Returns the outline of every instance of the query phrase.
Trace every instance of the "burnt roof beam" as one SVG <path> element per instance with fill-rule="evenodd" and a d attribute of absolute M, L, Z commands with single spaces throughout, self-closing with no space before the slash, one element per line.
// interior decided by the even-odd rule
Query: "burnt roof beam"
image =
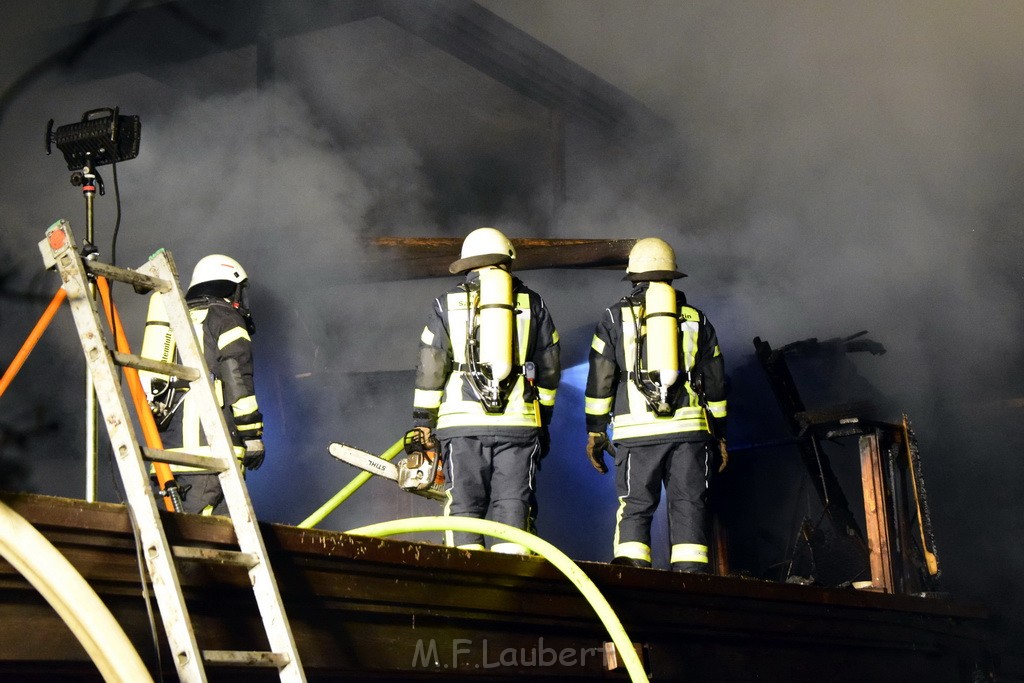
<path fill-rule="evenodd" d="M 373 17 L 383 18 L 546 107 L 592 123 L 612 133 L 625 133 L 638 127 L 665 126 L 664 121 L 635 99 L 471 0 L 341 0 L 315 3 L 316 12 L 295 12 L 296 3 L 283 10 L 268 0 L 179 0 L 135 9 L 52 31 L 48 39 L 52 43 L 73 46 L 80 41 L 74 54 L 62 55 L 61 63 L 68 67 L 88 58 L 88 69 L 78 70 L 80 77 L 90 80 L 177 63 Z"/>
<path fill-rule="evenodd" d="M 379 0 L 383 17 L 542 105 L 597 124 L 603 127 L 626 132 L 638 126 L 654 124 L 660 127 L 666 124 L 643 105 L 617 88 L 478 4 L 467 0 L 427 0 L 411 3 L 400 0 Z"/>

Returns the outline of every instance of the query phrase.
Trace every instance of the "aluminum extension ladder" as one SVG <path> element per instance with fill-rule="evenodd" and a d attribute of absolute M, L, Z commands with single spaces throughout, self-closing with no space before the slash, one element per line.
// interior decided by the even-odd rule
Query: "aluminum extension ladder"
<path fill-rule="evenodd" d="M 306 681 L 300 659 L 248 493 L 234 455 L 231 440 L 177 279 L 177 272 L 171 255 L 162 249 L 138 270 L 118 268 L 95 261 L 82 259 L 66 220 L 52 225 L 39 245 L 46 268 L 56 268 L 62 279 L 107 428 L 127 500 L 136 523 L 171 652 L 181 680 L 189 683 L 207 681 L 204 665 L 277 667 L 282 681 Z M 271 651 L 199 650 L 176 569 L 176 560 L 227 563 L 246 566 Z M 238 541 L 238 551 L 169 545 L 152 491 L 148 470 L 148 461 L 187 465 L 217 472 Z M 197 400 L 203 428 L 213 456 L 152 449 L 140 445 L 119 383 L 117 366 L 125 366 L 188 379 L 193 400 Z M 161 292 L 182 364 L 163 363 L 111 350 L 107 345 L 89 280 L 90 275 L 128 283 L 139 293 Z"/>

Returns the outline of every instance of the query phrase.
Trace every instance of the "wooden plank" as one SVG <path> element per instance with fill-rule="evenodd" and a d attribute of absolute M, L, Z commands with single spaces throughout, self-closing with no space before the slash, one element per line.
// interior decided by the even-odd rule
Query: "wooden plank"
<path fill-rule="evenodd" d="M 879 434 L 877 430 L 860 437 L 859 441 L 865 520 L 870 562 L 872 588 L 891 593 L 895 592 L 893 577 L 891 546 L 889 535 L 889 525 L 884 472 L 879 443 Z"/>

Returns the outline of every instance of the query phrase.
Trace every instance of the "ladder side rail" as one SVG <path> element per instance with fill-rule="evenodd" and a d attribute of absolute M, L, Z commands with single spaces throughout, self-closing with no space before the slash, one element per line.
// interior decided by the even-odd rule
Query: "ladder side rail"
<path fill-rule="evenodd" d="M 195 391 L 201 425 L 212 453 L 221 454 L 231 462 L 218 475 L 241 552 L 253 554 L 264 559 L 248 570 L 255 598 L 264 623 L 270 649 L 275 652 L 287 653 L 290 661 L 279 670 L 282 681 L 305 681 L 294 639 L 253 508 L 221 407 L 216 398 L 208 369 L 186 302 L 179 288 L 165 294 L 165 308 L 172 333 L 177 341 L 182 365 L 200 369 L 202 376 L 199 381 L 190 383 L 190 393 Z M 174 278 L 175 268 L 172 256 L 165 251 L 159 253 L 141 270 L 161 279 Z"/>
<path fill-rule="evenodd" d="M 59 274 L 62 278 L 87 364 L 93 372 L 93 380 L 128 503 L 138 527 L 146 562 L 180 678 L 190 683 L 207 681 L 180 585 L 171 549 L 162 525 L 148 475 L 121 388 L 117 381 L 118 372 L 111 358 L 94 300 L 91 295 L 85 268 L 73 242 L 68 224 L 62 222 L 61 227 L 67 234 L 68 242 L 53 254 Z"/>

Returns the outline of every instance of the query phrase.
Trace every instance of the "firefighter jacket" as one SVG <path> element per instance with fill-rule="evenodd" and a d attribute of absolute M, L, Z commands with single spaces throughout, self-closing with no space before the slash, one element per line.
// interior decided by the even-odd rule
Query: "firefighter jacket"
<path fill-rule="evenodd" d="M 245 316 L 229 302 L 215 297 L 202 297 L 188 300 L 190 315 L 208 367 L 214 380 L 215 393 L 222 407 L 234 443 L 236 456 L 241 457 L 245 452 L 243 444 L 245 440 L 262 438 L 263 419 L 256 400 L 253 377 L 253 362 L 250 325 Z M 181 448 L 187 452 L 201 452 L 206 445 L 197 408 L 186 394 L 181 410 Z M 175 466 L 176 471 L 190 471 L 194 468 Z"/>
<path fill-rule="evenodd" d="M 464 282 L 435 300 L 420 338 L 414 401 L 414 425 L 435 428 L 439 438 L 481 435 L 519 437 L 537 433 L 540 428 L 549 425 L 560 377 L 560 367 L 558 335 L 549 312 L 540 296 L 527 287 L 517 278 L 512 279 L 514 311 L 513 340 L 513 370 L 503 384 L 506 401 L 502 411 L 487 413 L 471 382 L 467 343 L 473 343 L 478 335 L 470 328 L 479 302 L 479 274 L 471 271 Z M 527 363 L 533 363 L 534 381 L 527 381 Z"/>
<path fill-rule="evenodd" d="M 585 394 L 586 425 L 589 432 L 604 432 L 611 422 L 613 441 L 635 445 L 704 440 L 712 433 L 723 438 L 726 413 L 726 383 L 723 359 L 714 329 L 702 312 L 685 304 L 683 292 L 676 291 L 679 320 L 678 349 L 679 378 L 671 386 L 668 395 L 671 412 L 664 416 L 658 416 L 635 382 L 638 337 L 641 351 L 641 370 L 646 368 L 646 329 L 642 322 L 647 283 L 640 283 L 631 294 L 606 310 L 596 329 L 589 355 L 589 370 Z M 697 376 L 702 377 L 704 400 L 696 393 Z"/>

